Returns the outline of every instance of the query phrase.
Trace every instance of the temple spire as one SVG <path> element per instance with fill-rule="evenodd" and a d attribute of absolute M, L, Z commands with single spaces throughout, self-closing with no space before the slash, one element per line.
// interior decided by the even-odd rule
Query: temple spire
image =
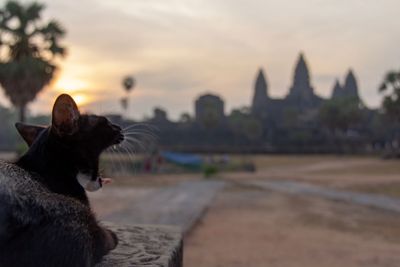
<path fill-rule="evenodd" d="M 310 76 L 307 64 L 306 63 L 303 53 L 300 53 L 295 69 L 294 74 L 293 84 L 290 90 L 290 95 L 295 96 L 305 97 L 307 98 L 313 95 L 313 90 L 310 83 Z"/>
<path fill-rule="evenodd" d="M 260 68 L 258 72 L 256 80 L 254 89 L 254 93 L 252 101 L 252 113 L 258 115 L 265 113 L 266 106 L 268 99 L 268 87 L 266 79 L 262 68 Z"/>
<path fill-rule="evenodd" d="M 334 86 L 332 90 L 332 98 L 339 98 L 343 96 L 343 89 L 338 79 L 336 79 Z"/>
<path fill-rule="evenodd" d="M 344 90 L 344 94 L 349 97 L 354 97 L 359 98 L 357 81 L 352 70 L 350 69 L 345 79 L 345 82 L 343 90 Z"/>

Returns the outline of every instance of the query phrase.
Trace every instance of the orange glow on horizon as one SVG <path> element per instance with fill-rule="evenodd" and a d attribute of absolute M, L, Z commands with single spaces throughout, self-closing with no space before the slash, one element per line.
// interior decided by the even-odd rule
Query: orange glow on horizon
<path fill-rule="evenodd" d="M 56 80 L 53 87 L 57 92 L 70 94 L 71 96 L 75 101 L 78 106 L 81 107 L 86 105 L 93 101 L 93 97 L 92 97 L 87 93 L 87 89 L 89 85 L 89 83 L 80 79 L 75 78 L 66 76 L 61 76 L 60 78 Z"/>
<path fill-rule="evenodd" d="M 54 85 L 54 88 L 58 91 L 67 92 L 74 92 L 79 91 L 88 87 L 88 83 L 79 79 L 69 78 L 66 77 L 62 77 L 56 81 Z"/>
<path fill-rule="evenodd" d="M 87 104 L 91 102 L 91 100 L 89 96 L 81 93 L 77 93 L 79 94 L 71 94 L 71 96 L 74 100 L 78 106 L 79 107 L 85 106 Z"/>

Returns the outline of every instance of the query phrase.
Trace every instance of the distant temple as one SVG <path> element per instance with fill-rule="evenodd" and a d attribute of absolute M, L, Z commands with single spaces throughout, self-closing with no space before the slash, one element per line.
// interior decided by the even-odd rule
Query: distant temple
<path fill-rule="evenodd" d="M 145 122 L 157 127 L 159 136 L 158 143 L 161 149 L 170 150 L 208 152 L 263 152 L 282 153 L 305 152 L 309 153 L 341 151 L 350 147 L 342 148 L 332 141 L 333 132 L 321 121 L 321 109 L 329 101 L 337 102 L 339 109 L 343 106 L 342 99 L 349 99 L 361 103 L 357 82 L 353 71 L 349 70 L 343 81 L 338 80 L 334 81 L 331 96 L 327 99 L 316 94 L 312 82 L 312 77 L 305 57 L 301 52 L 295 66 L 291 85 L 285 97 L 281 98 L 272 98 L 269 94 L 267 75 L 261 67 L 257 72 L 250 106 L 233 110 L 229 113 L 225 112 L 224 100 L 220 96 L 208 93 L 200 96 L 194 101 L 194 116 L 184 113 L 180 120 L 175 122 L 168 119 L 167 112 L 160 108 L 155 108 L 152 117 Z M 374 111 L 362 107 L 363 117 L 362 123 L 354 123 L 346 131 L 341 133 L 340 138 L 348 136 L 352 151 L 357 151 L 365 149 L 367 142 L 374 137 L 370 128 L 371 122 L 375 115 Z M 118 121 L 119 124 L 128 125 L 133 122 Z"/>
<path fill-rule="evenodd" d="M 354 71 L 350 69 L 343 80 L 337 78 L 333 84 L 332 91 L 329 98 L 323 98 L 316 94 L 309 68 L 304 55 L 300 53 L 294 68 L 293 79 L 286 95 L 282 98 L 272 98 L 269 94 L 268 76 L 261 67 L 256 74 L 251 102 L 248 107 L 237 108 L 228 113 L 226 112 L 223 98 L 213 94 L 205 94 L 198 97 L 194 104 L 194 117 L 185 112 L 178 121 L 171 121 L 168 117 L 167 111 L 159 107 L 155 108 L 152 117 L 145 119 L 145 123 L 132 121 L 117 114 L 109 114 L 107 118 L 123 127 L 128 127 L 137 123 L 131 134 L 137 134 L 131 137 L 130 141 L 141 145 L 137 149 L 163 150 L 229 153 L 239 152 L 244 153 L 324 153 L 328 152 L 343 153 L 357 153 L 391 146 L 393 138 L 400 135 L 400 128 L 396 126 L 381 127 L 382 119 L 381 114 L 376 110 L 369 109 L 364 106 L 360 97 L 357 81 Z M 16 144 L 18 140 L 10 138 L 10 133 L 15 132 L 14 127 L 2 127 L 0 131 L 0 149 L 9 149 Z M 7 114 L 5 110 L 0 108 L 0 113 Z M 385 128 L 384 132 L 379 128 Z"/>
<path fill-rule="evenodd" d="M 268 94 L 268 83 L 263 70 L 261 68 L 258 72 L 255 83 L 251 109 L 252 114 L 263 121 L 268 125 L 276 126 L 284 122 L 289 113 L 296 114 L 303 117 L 305 122 L 310 122 L 314 120 L 318 111 L 325 99 L 315 94 L 314 89 L 311 83 L 311 76 L 304 56 L 301 52 L 295 67 L 293 81 L 288 93 L 285 98 L 279 99 L 273 99 Z M 336 79 L 331 98 L 352 97 L 360 101 L 356 79 L 351 69 L 347 74 L 343 88 L 340 84 Z"/>
<path fill-rule="evenodd" d="M 296 107 L 301 110 L 305 109 L 316 108 L 320 104 L 322 99 L 316 95 L 315 95 L 313 87 L 311 86 L 309 70 L 305 61 L 303 54 L 300 54 L 297 64 L 295 68 L 294 75 L 293 84 L 285 100 L 288 104 Z"/>
<path fill-rule="evenodd" d="M 345 82 L 343 87 L 341 86 L 339 81 L 337 79 L 334 86 L 334 87 L 332 91 L 332 99 L 335 99 L 345 97 L 349 97 L 360 100 L 359 94 L 358 91 L 358 87 L 357 82 L 352 70 L 349 70 L 349 71 L 346 77 Z"/>
<path fill-rule="evenodd" d="M 216 126 L 221 125 L 225 118 L 224 109 L 224 101 L 218 96 L 210 94 L 206 94 L 199 97 L 195 102 L 195 118 L 198 123 L 205 125 Z"/>

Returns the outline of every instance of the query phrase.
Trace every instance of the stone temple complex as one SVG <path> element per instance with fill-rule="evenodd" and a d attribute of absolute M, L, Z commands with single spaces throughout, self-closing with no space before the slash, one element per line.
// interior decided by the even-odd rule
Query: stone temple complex
<path fill-rule="evenodd" d="M 332 90 L 329 98 L 323 98 L 316 93 L 311 74 L 305 56 L 301 53 L 298 58 L 295 65 L 291 84 L 286 95 L 281 98 L 270 97 L 267 73 L 262 69 L 258 70 L 255 80 L 252 99 L 247 107 L 226 111 L 224 101 L 221 96 L 208 93 L 200 96 L 194 101 L 194 117 L 184 113 L 179 121 L 170 121 L 165 110 L 156 107 L 153 117 L 145 121 L 159 130 L 158 141 L 159 149 L 164 150 L 203 152 L 207 153 L 211 151 L 225 153 L 231 152 L 272 153 L 293 153 L 302 152 L 306 153 L 362 151 L 366 147 L 380 142 L 384 143 L 387 137 L 374 134 L 373 126 L 378 112 L 365 108 L 359 96 L 357 81 L 353 71 L 349 70 L 344 79 L 333 80 Z M 123 126 L 133 122 L 115 121 Z"/>
<path fill-rule="evenodd" d="M 352 70 L 350 70 L 347 75 L 343 86 L 342 87 L 337 79 L 336 82 L 332 92 L 332 98 L 349 97 L 355 98 L 359 99 L 359 96 L 357 82 Z"/>
<path fill-rule="evenodd" d="M 285 121 L 287 117 L 294 113 L 304 118 L 303 122 L 311 122 L 317 113 L 323 102 L 327 100 L 321 97 L 316 94 L 312 85 L 311 76 L 307 63 L 303 54 L 301 53 L 297 61 L 294 71 L 293 81 L 288 93 L 284 98 L 278 99 L 270 97 L 268 91 L 268 84 L 267 77 L 262 69 L 259 70 L 256 79 L 254 89 L 254 93 L 251 106 L 252 115 L 260 119 L 271 126 L 277 126 Z M 349 97 L 354 98 L 360 101 L 359 96 L 357 82 L 352 69 L 347 73 L 343 87 L 337 79 L 334 85 L 331 98 L 334 99 L 345 97 Z"/>

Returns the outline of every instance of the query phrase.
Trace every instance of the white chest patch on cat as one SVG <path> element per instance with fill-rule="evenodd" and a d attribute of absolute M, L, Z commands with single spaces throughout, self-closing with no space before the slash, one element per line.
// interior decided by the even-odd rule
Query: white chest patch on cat
<path fill-rule="evenodd" d="M 77 180 L 82 187 L 86 190 L 90 192 L 96 191 L 100 189 L 101 187 L 100 179 L 99 177 L 94 181 L 91 180 L 91 176 L 88 175 L 80 172 L 77 175 Z"/>

